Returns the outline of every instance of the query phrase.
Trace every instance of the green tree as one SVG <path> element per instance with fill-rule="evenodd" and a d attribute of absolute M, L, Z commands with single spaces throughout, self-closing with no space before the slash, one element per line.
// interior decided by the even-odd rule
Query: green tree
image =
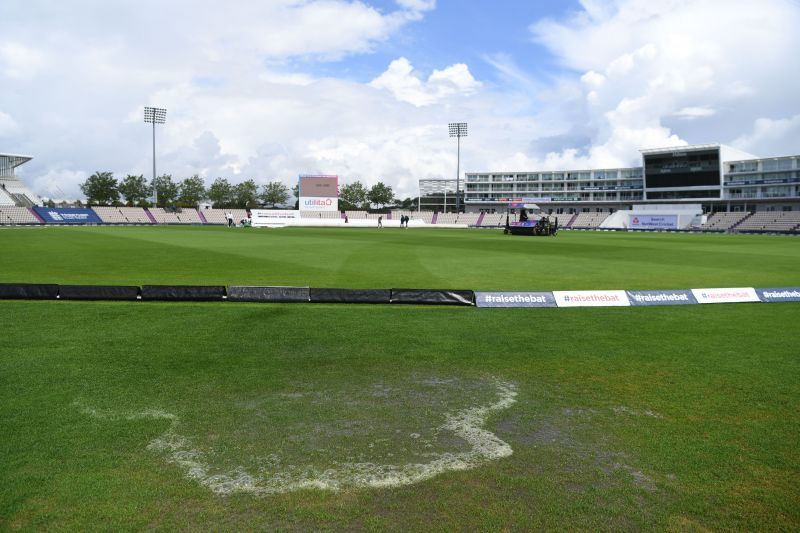
<path fill-rule="evenodd" d="M 91 175 L 85 182 L 80 185 L 80 189 L 87 199 L 87 204 L 92 205 L 109 205 L 119 200 L 118 182 L 114 177 L 112 172 L 98 172 Z"/>
<path fill-rule="evenodd" d="M 253 179 L 248 179 L 234 186 L 233 194 L 234 198 L 234 206 L 240 208 L 253 208 L 258 206 L 258 187 Z"/>
<path fill-rule="evenodd" d="M 367 201 L 367 197 L 368 191 L 360 181 L 355 181 L 355 182 L 341 186 L 339 197 L 339 201 L 340 209 L 344 210 L 355 209 L 363 209 Z"/>
<path fill-rule="evenodd" d="M 179 202 L 186 207 L 197 207 L 201 201 L 206 197 L 206 191 L 203 179 L 196 174 L 195 175 L 182 181 L 179 186 Z"/>
<path fill-rule="evenodd" d="M 295 198 L 294 208 L 296 211 L 299 207 L 299 181 L 298 184 L 291 188 L 293 194 Z"/>
<path fill-rule="evenodd" d="M 367 194 L 367 199 L 371 205 L 372 204 L 382 207 L 393 202 L 394 195 L 391 187 L 382 182 L 378 182 L 371 188 Z"/>
<path fill-rule="evenodd" d="M 289 190 L 287 186 L 281 182 L 276 181 L 265 184 L 259 198 L 264 204 L 272 205 L 273 207 L 279 204 L 286 204 L 289 198 Z"/>
<path fill-rule="evenodd" d="M 155 187 L 157 194 L 157 205 L 162 207 L 174 204 L 178 197 L 179 185 L 172 181 L 172 176 L 168 174 L 164 174 L 155 178 Z"/>
<path fill-rule="evenodd" d="M 122 196 L 126 201 L 127 205 L 132 206 L 139 204 L 149 198 L 152 192 L 146 180 L 143 175 L 127 175 L 120 183 L 118 189 Z"/>
<path fill-rule="evenodd" d="M 231 207 L 234 201 L 234 191 L 232 186 L 227 179 L 218 177 L 209 188 L 207 192 L 207 196 L 215 208 Z"/>

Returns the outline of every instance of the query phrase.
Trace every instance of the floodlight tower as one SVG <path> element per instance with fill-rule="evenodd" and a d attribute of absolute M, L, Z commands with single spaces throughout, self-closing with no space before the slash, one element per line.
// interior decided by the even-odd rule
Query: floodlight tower
<path fill-rule="evenodd" d="M 467 137 L 467 130 L 468 126 L 467 123 L 449 123 L 449 137 L 457 137 L 457 176 L 456 199 L 456 212 L 460 214 L 460 200 L 461 198 L 459 188 L 460 190 L 460 137 Z"/>
<path fill-rule="evenodd" d="M 144 122 L 153 124 L 153 185 L 153 190 L 154 208 L 157 204 L 156 170 L 155 132 L 155 124 L 165 124 L 166 114 L 167 110 L 164 108 L 148 107 L 144 107 Z"/>

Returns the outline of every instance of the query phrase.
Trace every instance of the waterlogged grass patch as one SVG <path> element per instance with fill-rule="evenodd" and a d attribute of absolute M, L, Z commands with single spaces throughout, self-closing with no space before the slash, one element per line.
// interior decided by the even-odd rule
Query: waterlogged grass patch
<path fill-rule="evenodd" d="M 337 490 L 349 488 L 396 487 L 421 482 L 448 471 L 473 469 L 488 461 L 510 456 L 513 452 L 509 445 L 484 427 L 491 416 L 512 406 L 517 394 L 515 384 L 493 379 L 411 378 L 401 381 L 372 383 L 368 386 L 331 389 L 312 382 L 231 403 L 223 410 L 213 407 L 186 416 L 155 408 L 132 412 L 116 412 L 112 409 L 99 409 L 79 400 L 74 403 L 85 415 L 115 423 L 147 419 L 169 423 L 167 430 L 146 444 L 147 449 L 163 456 L 168 463 L 180 469 L 184 475 L 218 494 L 247 493 L 258 495 L 275 494 L 307 489 Z"/>

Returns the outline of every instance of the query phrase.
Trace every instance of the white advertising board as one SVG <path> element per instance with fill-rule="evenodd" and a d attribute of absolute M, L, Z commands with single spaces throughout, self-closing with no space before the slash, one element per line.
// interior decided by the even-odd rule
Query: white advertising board
<path fill-rule="evenodd" d="M 295 225 L 299 218 L 299 211 L 293 210 L 276 210 L 254 209 L 251 212 L 251 221 L 253 227 L 269 227 Z"/>
<path fill-rule="evenodd" d="M 630 302 L 625 290 L 585 290 L 583 291 L 554 291 L 553 294 L 558 307 L 584 307 L 617 306 L 630 306 Z"/>
<path fill-rule="evenodd" d="M 691 289 L 698 303 L 702 304 L 725 303 L 750 302 L 761 302 L 754 288 L 704 288 L 702 289 Z"/>
<path fill-rule="evenodd" d="M 305 197 L 301 196 L 299 200 L 299 209 L 305 211 L 311 210 L 312 211 L 328 211 L 333 212 L 338 211 L 338 197 Z"/>

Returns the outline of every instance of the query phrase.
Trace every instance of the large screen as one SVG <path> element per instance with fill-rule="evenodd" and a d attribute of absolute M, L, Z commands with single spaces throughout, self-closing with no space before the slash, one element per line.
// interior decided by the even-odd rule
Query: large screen
<path fill-rule="evenodd" d="M 338 176 L 300 176 L 300 197 L 338 197 Z"/>
<path fill-rule="evenodd" d="M 309 176 L 305 175 L 299 177 L 299 210 L 328 211 L 338 211 L 338 176 Z"/>
<path fill-rule="evenodd" d="M 705 150 L 681 151 L 677 149 L 670 153 L 645 154 L 644 158 L 645 180 L 645 188 L 691 187 L 702 186 L 720 186 L 720 159 L 718 147 Z"/>

